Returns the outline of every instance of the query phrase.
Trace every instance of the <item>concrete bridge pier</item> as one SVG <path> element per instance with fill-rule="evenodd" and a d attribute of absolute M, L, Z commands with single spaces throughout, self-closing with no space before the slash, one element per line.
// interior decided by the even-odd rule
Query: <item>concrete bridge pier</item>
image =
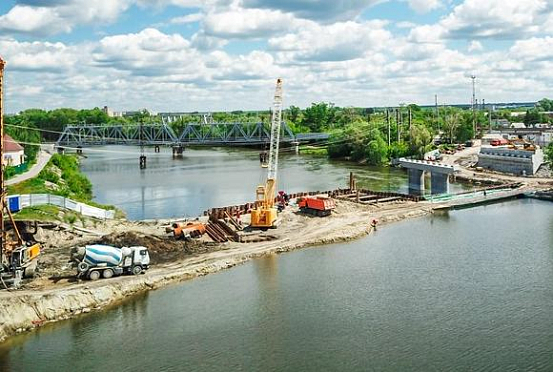
<path fill-rule="evenodd" d="M 412 194 L 418 194 L 418 195 L 422 194 L 422 193 L 424 189 L 424 171 L 418 169 L 410 168 L 408 169 L 409 189 L 409 193 Z"/>
<path fill-rule="evenodd" d="M 448 174 L 440 173 L 433 173 L 435 172 L 431 173 L 431 193 L 432 195 L 436 194 L 440 194 L 449 193 L 449 176 Z"/>

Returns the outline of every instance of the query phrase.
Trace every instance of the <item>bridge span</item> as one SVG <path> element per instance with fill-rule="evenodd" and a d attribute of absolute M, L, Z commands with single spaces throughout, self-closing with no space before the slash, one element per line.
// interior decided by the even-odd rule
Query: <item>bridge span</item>
<path fill-rule="evenodd" d="M 440 194 L 449 193 L 449 175 L 454 173 L 458 170 L 457 166 L 444 164 L 434 161 L 408 159 L 406 158 L 400 158 L 397 163 L 408 170 L 409 184 L 409 194 L 421 194 L 424 189 L 424 172 L 431 172 L 431 194 Z"/>
<path fill-rule="evenodd" d="M 186 146 L 190 145 L 219 146 L 233 145 L 240 146 L 268 144 L 270 140 L 270 131 L 269 124 L 259 122 L 255 123 L 219 123 L 215 122 L 203 123 L 187 123 L 182 125 L 180 134 L 175 133 L 169 123 L 165 122 L 160 124 L 142 124 L 138 123 L 122 125 L 93 125 L 87 124 L 66 126 L 56 143 L 57 147 L 79 147 L 103 145 L 134 145 L 157 146 Z M 329 136 L 327 133 L 312 133 L 294 134 L 284 121 L 281 126 L 280 142 L 285 143 L 293 143 L 328 140 Z"/>

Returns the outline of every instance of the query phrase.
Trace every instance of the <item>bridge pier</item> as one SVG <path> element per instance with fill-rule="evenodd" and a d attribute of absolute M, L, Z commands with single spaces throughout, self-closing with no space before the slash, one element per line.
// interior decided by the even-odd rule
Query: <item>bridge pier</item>
<path fill-rule="evenodd" d="M 421 194 L 424 189 L 424 172 L 430 172 L 431 176 L 431 194 L 442 194 L 449 193 L 449 175 L 453 174 L 457 171 L 456 166 L 441 163 L 433 161 L 419 160 L 401 158 L 397 161 L 402 167 L 408 169 L 409 185 L 409 192 L 415 194 Z"/>
<path fill-rule="evenodd" d="M 415 194 L 419 195 L 423 193 L 424 187 L 424 171 L 417 169 L 410 168 L 408 169 L 409 189 L 409 193 L 411 194 Z"/>
<path fill-rule="evenodd" d="M 448 174 L 438 173 L 431 173 L 431 193 L 432 195 L 449 193 L 449 178 Z"/>
<path fill-rule="evenodd" d="M 180 157 L 184 156 L 183 155 L 184 150 L 184 146 L 180 145 L 181 146 L 173 146 L 172 149 L 173 158 Z"/>
<path fill-rule="evenodd" d="M 146 167 L 146 157 L 145 155 L 141 155 L 139 158 L 139 161 L 140 169 L 145 169 Z"/>

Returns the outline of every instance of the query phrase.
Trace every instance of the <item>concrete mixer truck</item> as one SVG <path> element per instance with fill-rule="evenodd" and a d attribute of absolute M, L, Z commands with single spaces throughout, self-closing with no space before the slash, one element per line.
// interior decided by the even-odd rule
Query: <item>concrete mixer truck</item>
<path fill-rule="evenodd" d="M 149 268 L 150 260 L 148 249 L 142 246 L 124 247 L 120 248 L 106 245 L 95 244 L 82 247 L 74 248 L 71 255 L 72 261 L 76 267 L 78 272 L 77 277 L 82 278 L 87 278 L 91 280 L 98 280 L 100 277 L 107 278 L 124 274 L 128 274 L 139 275 L 145 270 Z"/>

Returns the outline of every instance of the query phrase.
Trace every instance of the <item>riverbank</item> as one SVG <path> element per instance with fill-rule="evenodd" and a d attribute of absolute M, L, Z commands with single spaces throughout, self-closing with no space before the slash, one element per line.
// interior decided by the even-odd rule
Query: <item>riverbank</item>
<path fill-rule="evenodd" d="M 67 319 L 88 312 L 102 309 L 134 294 L 229 268 L 255 258 L 302 248 L 352 240 L 367 235 L 371 230 L 369 222 L 374 218 L 379 219 L 379 226 L 404 219 L 423 216 L 431 212 L 431 204 L 410 202 L 380 207 L 371 207 L 345 201 L 339 201 L 336 213 L 330 218 L 320 219 L 299 214 L 291 208 L 281 213 L 282 223 L 281 227 L 270 234 L 278 236 L 276 240 L 260 243 L 228 243 L 221 246 L 217 250 L 202 254 L 193 254 L 187 258 L 160 263 L 141 276 L 128 276 L 93 282 L 87 281 L 75 283 L 72 277 L 58 277 L 54 283 L 46 278 L 37 279 L 28 289 L 10 292 L 4 291 L 0 293 L 0 340 L 4 340 L 11 335 L 36 328 L 46 323 Z M 124 223 L 119 229 L 142 234 L 151 233 L 161 236 L 160 228 L 164 221 L 156 224 Z M 83 236 L 79 242 L 97 239 Z M 76 238 L 72 244 L 78 243 Z"/>
<path fill-rule="evenodd" d="M 274 240 L 259 243 L 189 244 L 167 237 L 164 228 L 170 221 L 163 220 L 149 222 L 105 221 L 96 229 L 110 234 L 103 237 L 95 235 L 96 231 L 40 231 L 41 239 L 51 242 L 42 258 L 44 263 L 49 263 L 50 271 L 43 265 L 43 276 L 28 284 L 23 290 L 0 292 L 0 341 L 15 334 L 32 330 L 45 324 L 67 319 L 115 305 L 124 299 L 136 294 L 223 270 L 242 264 L 252 259 L 314 246 L 318 246 L 354 240 L 372 233 L 370 222 L 374 219 L 378 220 L 378 228 L 398 221 L 425 216 L 439 210 L 458 207 L 462 203 L 468 207 L 512 198 L 527 191 L 526 186 L 510 191 L 501 191 L 487 195 L 476 194 L 462 199 L 436 202 L 426 201 L 419 202 L 405 201 L 380 205 L 367 205 L 344 200 L 337 200 L 337 208 L 330 217 L 322 218 L 308 216 L 298 213 L 297 208 L 291 206 L 280 214 L 281 224 L 278 229 L 262 233 L 273 236 Z M 76 281 L 74 269 L 67 264 L 70 246 L 101 242 L 116 243 L 109 239 L 131 239 L 149 247 L 152 255 L 153 265 L 144 275 L 120 277 L 95 281 Z"/>

